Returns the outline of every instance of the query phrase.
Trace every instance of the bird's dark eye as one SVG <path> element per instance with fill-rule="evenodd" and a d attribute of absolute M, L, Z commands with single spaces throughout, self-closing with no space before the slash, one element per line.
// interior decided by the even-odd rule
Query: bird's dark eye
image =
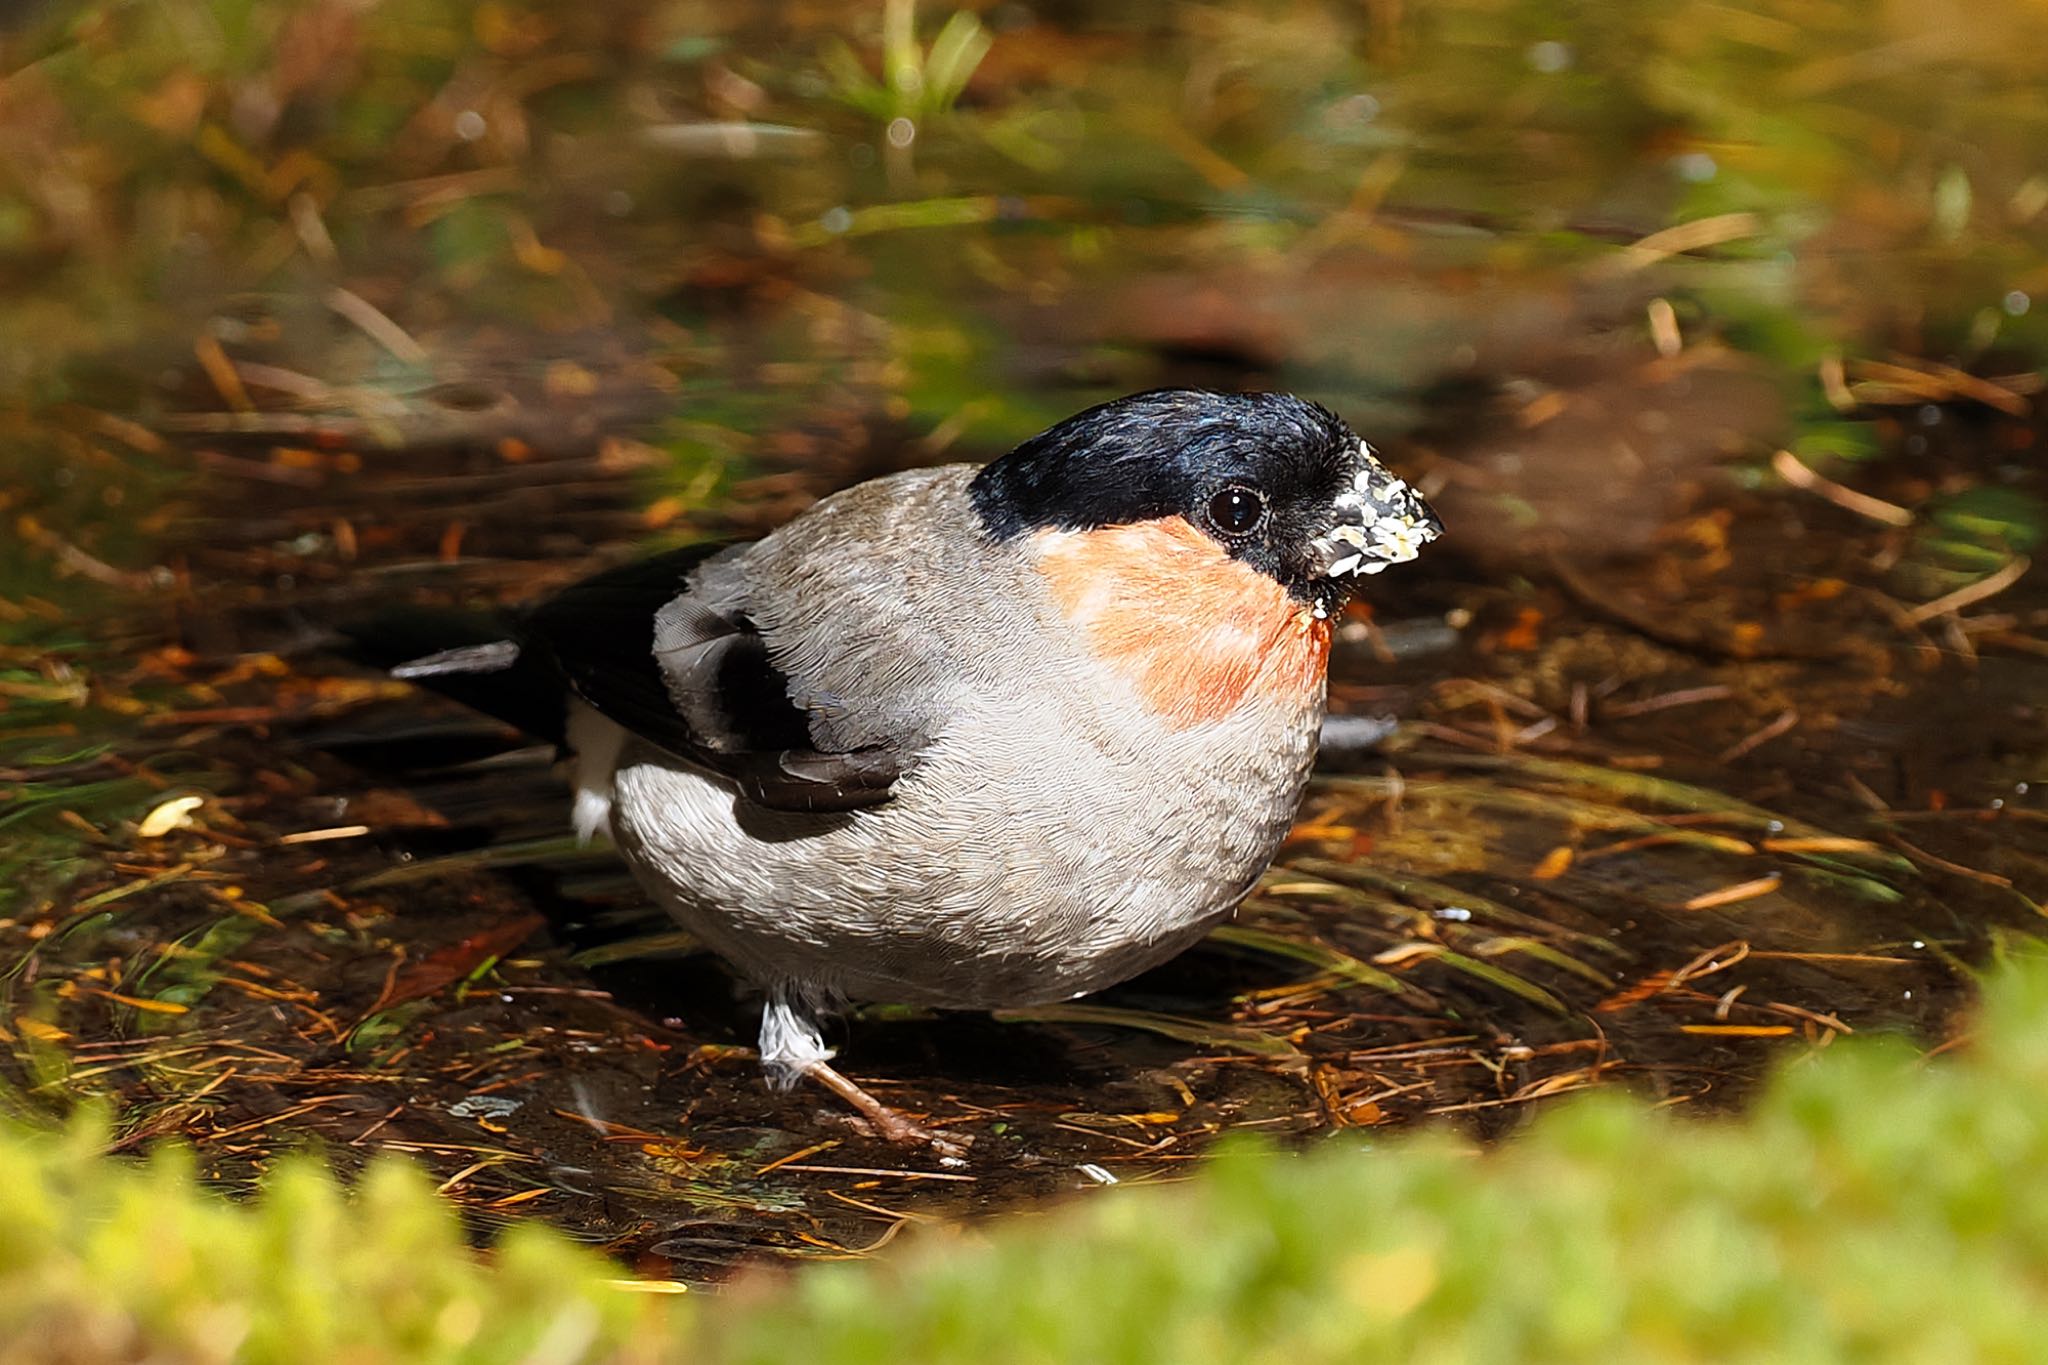
<path fill-rule="evenodd" d="M 1254 530 L 1264 518 L 1266 511 L 1266 500 L 1257 490 L 1240 485 L 1232 485 L 1215 494 L 1208 506 L 1208 516 L 1217 529 L 1228 535 L 1245 535 Z"/>

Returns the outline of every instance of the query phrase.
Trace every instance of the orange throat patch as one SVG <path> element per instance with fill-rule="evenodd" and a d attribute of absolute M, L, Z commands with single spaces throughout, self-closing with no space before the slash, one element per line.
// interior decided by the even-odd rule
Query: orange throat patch
<path fill-rule="evenodd" d="M 1097 657 L 1130 683 L 1147 706 L 1175 729 L 1222 720 L 1251 698 L 1285 709 L 1308 709 L 1321 699 L 1330 645 L 1331 628 L 1271 578 L 1234 557 L 1183 518 L 1175 517 L 1084 532 L 1044 531 L 1033 537 L 1039 566 L 1057 605 Z"/>

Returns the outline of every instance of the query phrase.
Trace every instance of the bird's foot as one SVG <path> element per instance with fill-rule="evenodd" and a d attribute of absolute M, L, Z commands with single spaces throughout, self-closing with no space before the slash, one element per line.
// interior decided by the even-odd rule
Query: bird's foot
<path fill-rule="evenodd" d="M 855 1110 L 881 1138 L 898 1146 L 929 1148 L 945 1164 L 964 1164 L 968 1139 L 927 1129 L 883 1103 L 826 1062 L 816 1061 L 806 1066 L 804 1074 L 833 1092 Z"/>

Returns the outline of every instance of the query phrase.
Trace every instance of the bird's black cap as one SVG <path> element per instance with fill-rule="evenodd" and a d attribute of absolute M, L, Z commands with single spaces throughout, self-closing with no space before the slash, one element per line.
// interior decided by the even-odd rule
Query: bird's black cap
<path fill-rule="evenodd" d="M 1330 527 L 1332 506 L 1353 484 L 1362 459 L 1360 439 L 1337 416 L 1321 406 L 1289 395 L 1162 389 L 1107 402 L 1059 423 L 991 463 L 974 479 L 969 493 L 986 534 L 1000 542 L 1041 530 L 1081 531 L 1179 516 L 1216 539 L 1229 553 L 1276 579 L 1306 600 L 1318 592 L 1322 568 L 1310 545 Z"/>

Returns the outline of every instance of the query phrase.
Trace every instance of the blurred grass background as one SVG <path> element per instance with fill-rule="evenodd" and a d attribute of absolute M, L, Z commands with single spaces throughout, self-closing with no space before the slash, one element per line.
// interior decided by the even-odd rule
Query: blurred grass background
<path fill-rule="evenodd" d="M 1817 448 L 1857 455 L 1876 442 L 1839 410 L 1858 361 L 1918 358 L 1963 370 L 2028 369 L 2043 349 L 2048 120 L 2048 13 L 2023 0 L 1964 5 L 1798 0 L 1597 5 L 1528 0 L 918 9 L 907 0 L 852 7 L 639 0 L 613 5 L 158 0 L 149 4 L 35 6 L 0 41 L 0 291 L 0 402 L 22 412 L 72 400 L 205 432 L 304 435 L 322 415 L 387 446 L 476 429 L 475 406 L 524 398 L 523 437 L 588 440 L 560 407 L 608 390 L 670 450 L 667 491 L 701 504 L 706 470 L 740 467 L 793 411 L 872 418 L 871 441 L 990 453 L 1093 397 L 1189 374 L 1280 384 L 1331 400 L 1389 437 L 1422 419 L 1438 386 L 1536 369 L 1565 333 L 1721 339 L 1766 361 Z M 146 567 L 150 463 L 118 448 L 91 480 L 17 443 L 15 506 L 116 567 Z M 1885 401 L 1884 377 L 1866 375 L 1858 400 Z"/>

